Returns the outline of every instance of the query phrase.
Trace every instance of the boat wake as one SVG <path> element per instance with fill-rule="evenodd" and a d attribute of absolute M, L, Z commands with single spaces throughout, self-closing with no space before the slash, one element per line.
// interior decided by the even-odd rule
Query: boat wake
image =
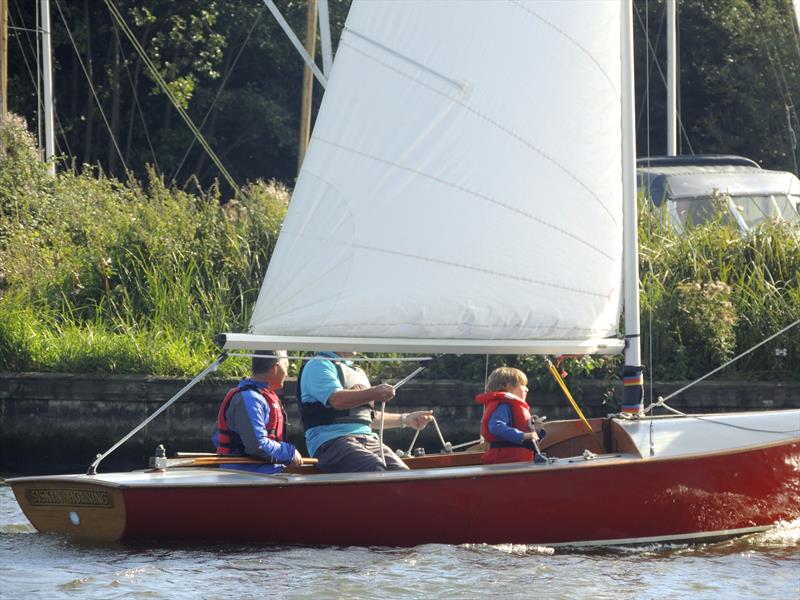
<path fill-rule="evenodd" d="M 780 521 L 772 528 L 763 532 L 749 536 L 745 539 L 750 543 L 754 545 L 776 545 L 780 546 L 787 545 L 795 545 L 800 544 L 800 518 L 790 521 Z"/>
<path fill-rule="evenodd" d="M 555 549 L 549 546 L 528 544 L 515 544 L 508 543 L 504 544 L 463 544 L 461 547 L 465 549 L 481 551 L 487 550 L 491 550 L 506 554 L 517 556 L 544 555 L 551 555 L 555 553 Z"/>
<path fill-rule="evenodd" d="M 10 524 L 0 525 L 0 534 L 36 533 L 36 529 L 29 523 L 16 523 L 14 524 Z"/>

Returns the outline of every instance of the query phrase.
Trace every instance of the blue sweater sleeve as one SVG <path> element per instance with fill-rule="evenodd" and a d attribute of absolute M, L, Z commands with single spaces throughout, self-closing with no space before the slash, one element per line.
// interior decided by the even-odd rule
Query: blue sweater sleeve
<path fill-rule="evenodd" d="M 246 453 L 251 455 L 262 456 L 273 459 L 275 462 L 286 463 L 290 461 L 294 454 L 295 446 L 291 443 L 272 440 L 268 438 L 267 424 L 269 420 L 269 407 L 259 396 L 252 392 L 243 392 L 243 402 L 246 413 L 246 423 L 237 424 L 237 429 L 244 444 Z"/>
<path fill-rule="evenodd" d="M 505 402 L 497 405 L 494 411 L 489 417 L 488 428 L 489 432 L 500 440 L 521 445 L 523 443 L 524 433 L 510 425 L 513 421 L 510 407 Z"/>

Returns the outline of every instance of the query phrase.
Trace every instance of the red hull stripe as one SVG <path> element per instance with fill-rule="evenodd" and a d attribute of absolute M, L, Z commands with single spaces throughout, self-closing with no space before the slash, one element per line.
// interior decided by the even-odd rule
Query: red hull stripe
<path fill-rule="evenodd" d="M 657 539 L 682 539 L 756 530 L 782 520 L 800 519 L 800 441 L 740 451 L 675 459 L 643 459 L 544 466 L 509 465 L 508 472 L 493 474 L 493 467 L 452 471 L 454 476 L 410 481 L 405 473 L 385 479 L 359 480 L 331 484 L 309 477 L 299 484 L 150 488 L 124 489 L 128 522 L 124 538 L 154 539 L 255 541 L 275 543 L 412 546 L 424 543 L 489 543 L 562 544 Z M 415 513 L 415 528 L 400 519 L 386 519 L 377 527 L 363 527 L 363 512 L 353 509 L 366 496 L 388 514 Z M 292 506 L 304 519 L 264 519 L 264 506 Z M 220 505 L 235 506 L 235 511 L 215 511 Z M 529 518 L 534 506 L 537 519 Z M 328 510 L 318 510 L 322 501 Z"/>

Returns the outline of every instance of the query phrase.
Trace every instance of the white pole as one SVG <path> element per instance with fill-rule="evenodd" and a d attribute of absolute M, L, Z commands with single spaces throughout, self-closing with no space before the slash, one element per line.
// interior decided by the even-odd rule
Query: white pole
<path fill-rule="evenodd" d="M 49 0 L 41 0 L 42 26 L 42 51 L 44 94 L 45 149 L 45 158 L 49 163 L 49 171 L 51 175 L 55 176 L 55 166 L 54 157 L 55 153 L 54 134 L 52 69 L 50 33 L 51 33 Z"/>
<path fill-rule="evenodd" d="M 623 372 L 624 386 L 622 411 L 637 414 L 643 413 L 643 380 L 641 363 L 639 289 L 638 272 L 638 245 L 637 212 L 635 115 L 634 98 L 633 33 L 632 0 L 627 0 L 622 6 L 621 41 L 622 85 L 622 163 L 623 191 L 623 274 L 624 296 L 624 323 L 626 342 L 624 355 L 625 365 Z"/>
<path fill-rule="evenodd" d="M 323 72 L 326 77 L 330 77 L 330 72 L 332 65 L 333 56 L 330 29 L 330 20 L 329 15 L 328 0 L 319 0 L 318 5 L 318 13 L 321 43 L 321 48 L 323 67 Z"/>
<path fill-rule="evenodd" d="M 676 37 L 676 24 L 677 0 L 666 0 L 667 58 L 667 154 L 674 157 L 677 153 L 677 79 L 676 68 L 677 60 Z"/>
<path fill-rule="evenodd" d="M 327 79 L 317 66 L 303 46 L 299 39 L 278 9 L 273 0 L 262 0 L 273 15 L 284 32 L 303 59 L 306 64 L 312 71 L 314 75 L 322 87 L 325 88 L 327 84 Z"/>
<path fill-rule="evenodd" d="M 0 0 L 0 126 L 4 123 L 7 110 L 7 16 L 8 0 Z"/>

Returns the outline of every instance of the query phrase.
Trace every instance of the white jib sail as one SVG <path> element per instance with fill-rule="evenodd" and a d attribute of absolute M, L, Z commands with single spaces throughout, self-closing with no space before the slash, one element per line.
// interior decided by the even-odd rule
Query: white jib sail
<path fill-rule="evenodd" d="M 250 323 L 250 333 L 293 350 L 303 347 L 398 351 L 442 349 L 479 352 L 579 352 L 620 346 L 600 341 L 616 335 L 621 308 L 622 204 L 620 12 L 626 4 L 616 1 L 355 1 L 349 15 L 303 167 Z"/>

